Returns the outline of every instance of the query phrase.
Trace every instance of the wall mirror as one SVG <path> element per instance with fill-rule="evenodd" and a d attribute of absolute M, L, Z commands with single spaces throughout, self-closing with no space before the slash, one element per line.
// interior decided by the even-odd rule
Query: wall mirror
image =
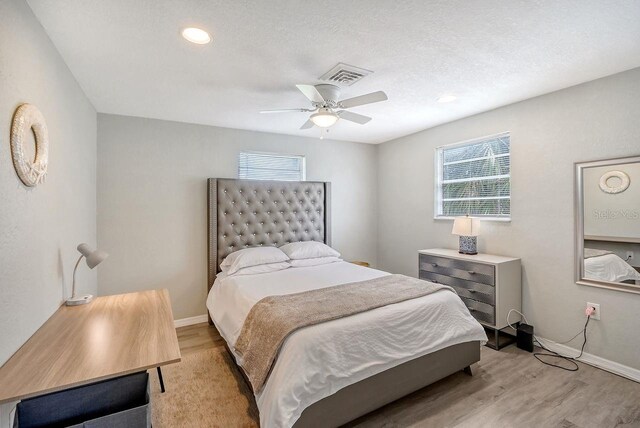
<path fill-rule="evenodd" d="M 579 163 L 575 164 L 576 190 L 576 283 L 581 284 L 640 293 L 640 156 Z"/>

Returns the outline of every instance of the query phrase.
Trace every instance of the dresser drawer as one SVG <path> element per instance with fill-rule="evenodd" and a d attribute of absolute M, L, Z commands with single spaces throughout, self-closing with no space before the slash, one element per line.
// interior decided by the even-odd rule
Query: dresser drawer
<path fill-rule="evenodd" d="M 459 296 L 475 300 L 484 303 L 491 305 L 495 305 L 495 295 L 493 289 L 487 290 L 482 289 L 482 287 L 486 288 L 491 287 L 484 284 L 472 283 L 472 285 L 467 288 L 456 285 L 451 286 L 455 289 Z"/>
<path fill-rule="evenodd" d="M 495 325 L 495 310 L 494 306 L 489 305 L 485 303 L 479 302 L 475 300 L 463 297 L 460 297 L 470 311 L 471 315 L 479 321 L 491 325 Z"/>
<path fill-rule="evenodd" d="M 420 254 L 419 259 L 419 266 L 420 270 L 431 272 L 442 275 L 490 285 L 495 285 L 495 275 L 494 266 L 481 263 L 477 263 L 468 261 Z"/>
<path fill-rule="evenodd" d="M 419 275 L 420 279 L 422 279 L 450 286 L 455 289 L 458 295 L 492 305 L 495 304 L 495 289 L 493 286 L 438 274 L 431 272 L 420 270 Z"/>

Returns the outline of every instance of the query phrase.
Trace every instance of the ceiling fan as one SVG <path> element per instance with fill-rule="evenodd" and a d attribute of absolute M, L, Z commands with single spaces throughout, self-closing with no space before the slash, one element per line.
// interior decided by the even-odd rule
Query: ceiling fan
<path fill-rule="evenodd" d="M 261 111 L 260 113 L 313 112 L 307 121 L 302 125 L 300 129 L 309 129 L 315 125 L 321 128 L 328 128 L 335 124 L 339 119 L 342 119 L 363 125 L 370 121 L 371 117 L 366 116 L 345 110 L 345 109 L 388 100 L 387 96 L 383 91 L 379 91 L 338 101 L 340 94 L 340 87 L 329 84 L 307 85 L 303 84 L 299 84 L 295 86 L 308 98 L 313 108 L 282 109 Z"/>

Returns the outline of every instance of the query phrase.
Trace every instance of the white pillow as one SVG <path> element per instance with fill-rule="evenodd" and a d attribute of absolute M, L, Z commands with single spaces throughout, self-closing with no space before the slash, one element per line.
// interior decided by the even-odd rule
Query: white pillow
<path fill-rule="evenodd" d="M 228 275 L 231 275 L 244 268 L 272 263 L 285 262 L 289 260 L 289 257 L 279 249 L 275 247 L 252 247 L 236 251 L 228 255 L 223 261 L 220 266 L 221 271 Z"/>
<path fill-rule="evenodd" d="M 253 266 L 248 267 L 240 269 L 232 274 L 225 274 L 225 277 L 234 276 L 250 275 L 263 273 L 267 273 L 286 269 L 292 266 L 289 262 L 279 262 L 277 263 L 272 263 Z"/>
<path fill-rule="evenodd" d="M 279 248 L 291 259 L 294 260 L 314 258 L 325 257 L 340 257 L 340 253 L 323 243 L 315 241 L 305 241 L 301 242 L 295 242 L 287 244 Z"/>
<path fill-rule="evenodd" d="M 316 257 L 318 258 L 300 259 L 296 260 L 292 260 L 289 262 L 290 266 L 295 267 L 307 267 L 320 265 L 343 261 L 341 258 L 335 257 Z"/>

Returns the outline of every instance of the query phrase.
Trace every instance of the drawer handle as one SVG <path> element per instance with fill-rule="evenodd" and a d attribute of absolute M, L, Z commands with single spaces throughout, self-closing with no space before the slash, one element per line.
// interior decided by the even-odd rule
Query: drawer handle
<path fill-rule="evenodd" d="M 476 293 L 476 290 L 472 289 L 468 289 L 469 292 L 472 293 Z"/>
<path fill-rule="evenodd" d="M 471 270 L 467 272 L 471 275 L 477 274 L 476 273 L 476 272 L 472 270 Z"/>
<path fill-rule="evenodd" d="M 436 263 L 431 263 L 433 267 L 438 267 L 438 264 Z"/>

